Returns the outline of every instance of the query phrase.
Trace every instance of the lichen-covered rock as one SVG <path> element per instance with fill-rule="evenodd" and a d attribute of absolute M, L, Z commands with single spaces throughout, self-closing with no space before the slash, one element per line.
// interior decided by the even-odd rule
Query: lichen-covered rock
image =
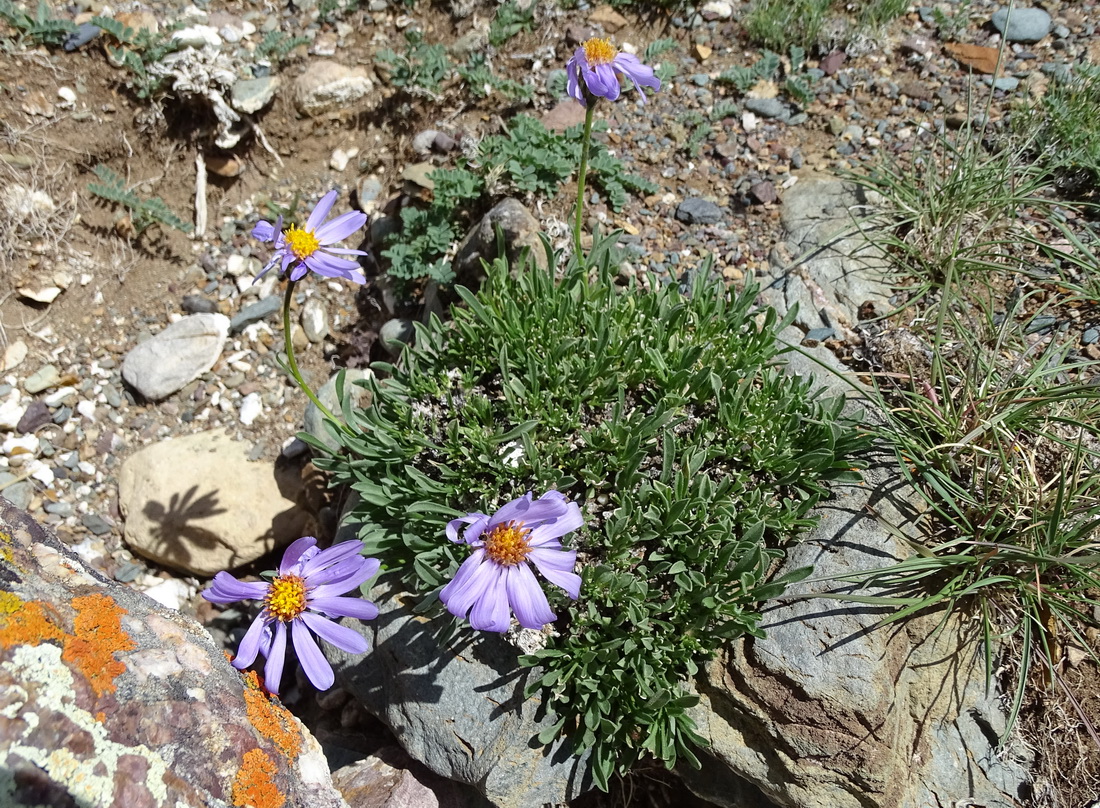
<path fill-rule="evenodd" d="M 1027 788 L 1027 772 L 1018 762 L 999 756 L 990 741 L 1005 729 L 995 694 L 987 694 L 977 638 L 964 636 L 959 621 L 936 614 L 886 626 L 877 625 L 892 609 L 824 597 L 790 597 L 855 591 L 854 586 L 820 578 L 888 566 L 908 553 L 882 525 L 880 517 L 895 525 L 913 525 L 917 514 L 908 501 L 913 495 L 884 465 L 868 470 L 864 483 L 837 487 L 834 498 L 816 510 L 821 522 L 787 557 L 785 571 L 812 564 L 815 578 L 792 587 L 785 598 L 765 612 L 765 638 L 743 638 L 707 666 L 696 682 L 701 701 L 691 712 L 700 732 L 711 744 L 700 773 L 684 767 L 681 774 L 693 792 L 724 807 L 741 808 L 745 793 L 759 793 L 786 808 L 918 808 L 969 803 L 994 808 L 1016 807 Z M 861 594 L 887 594 L 881 591 L 861 590 Z"/>
<path fill-rule="evenodd" d="M 296 808 L 348 808 L 332 783 L 320 745 L 288 711 L 258 688 L 254 673 L 242 677 L 199 624 L 124 586 L 103 578 L 23 512 L 0 500 L 0 806 L 80 806 L 84 808 Z"/>

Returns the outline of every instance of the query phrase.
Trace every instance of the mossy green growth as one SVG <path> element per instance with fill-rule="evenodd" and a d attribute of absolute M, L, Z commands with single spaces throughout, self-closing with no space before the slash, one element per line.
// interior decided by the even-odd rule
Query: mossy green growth
<path fill-rule="evenodd" d="M 338 433 L 344 452 L 322 463 L 362 498 L 348 520 L 360 523 L 367 554 L 377 555 L 404 586 L 425 596 L 417 610 L 443 615 L 435 596 L 468 553 L 445 539 L 445 521 L 473 510 L 488 513 L 527 491 L 559 490 L 581 506 L 586 524 L 573 540 L 584 582 L 578 602 L 546 585 L 558 619 L 544 649 L 516 659 L 530 668 L 528 694 L 540 691 L 558 722 L 539 737 L 542 744 L 570 734 L 576 751 L 590 750 L 598 784 L 644 760 L 698 762 L 692 749 L 701 743 L 686 712 L 695 701 L 683 685 L 727 639 L 759 632 L 761 602 L 780 594 L 788 581 L 770 580 L 787 543 L 812 522 L 809 511 L 827 492 L 826 481 L 853 476 L 851 456 L 866 440 L 842 414 L 842 401 L 820 397 L 809 383 L 779 368 L 775 332 L 786 325 L 772 310 L 755 307 L 756 288 L 732 294 L 705 263 L 679 284 L 648 277 L 648 288 L 615 284 L 620 255 L 614 240 L 602 240 L 583 266 L 573 259 L 563 267 L 545 243 L 549 269 L 495 262 L 479 292 L 458 288 L 463 301 L 448 324 L 434 318 L 395 365 L 377 365 L 370 409 L 343 409 L 351 431 Z"/>

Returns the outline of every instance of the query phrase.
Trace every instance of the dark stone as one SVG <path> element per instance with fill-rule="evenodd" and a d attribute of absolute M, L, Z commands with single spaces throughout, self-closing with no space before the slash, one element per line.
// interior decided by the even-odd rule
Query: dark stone
<path fill-rule="evenodd" d="M 203 314 L 216 313 L 218 310 L 217 305 L 214 301 L 197 294 L 191 294 L 182 298 L 181 303 L 181 309 L 188 314 Z"/>
<path fill-rule="evenodd" d="M 722 210 L 716 203 L 697 197 L 691 197 L 680 203 L 675 212 L 676 219 L 687 224 L 715 224 L 721 221 L 723 214 Z"/>
<path fill-rule="evenodd" d="M 261 321 L 281 310 L 283 300 L 277 295 L 272 295 L 245 307 L 230 320 L 229 334 L 237 334 L 250 324 Z"/>
<path fill-rule="evenodd" d="M 778 195 L 773 183 L 769 181 L 761 181 L 752 185 L 750 189 L 750 193 L 755 200 L 762 204 L 769 204 L 778 201 Z"/>
<path fill-rule="evenodd" d="M 19 421 L 16 427 L 17 431 L 22 434 L 26 434 L 35 432 L 41 427 L 51 422 L 52 414 L 49 408 L 42 400 L 39 399 L 32 402 Z"/>

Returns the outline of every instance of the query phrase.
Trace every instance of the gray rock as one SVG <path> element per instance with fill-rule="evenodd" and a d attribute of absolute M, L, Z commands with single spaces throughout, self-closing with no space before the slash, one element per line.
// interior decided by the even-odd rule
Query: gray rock
<path fill-rule="evenodd" d="M 359 208 L 364 209 L 379 198 L 382 192 L 382 183 L 376 175 L 366 175 L 360 178 L 357 187 L 357 199 Z"/>
<path fill-rule="evenodd" d="M 246 564 L 302 535 L 308 518 L 295 504 L 302 482 L 295 471 L 248 460 L 250 446 L 214 430 L 149 445 L 128 458 L 119 470 L 119 506 L 125 518 L 124 540 L 135 552 L 165 566 L 204 577 Z"/>
<path fill-rule="evenodd" d="M 28 508 L 34 495 L 34 484 L 28 480 L 19 480 L 15 475 L 3 470 L 0 474 L 0 496 L 16 507 L 22 509 Z"/>
<path fill-rule="evenodd" d="M 216 302 L 198 294 L 191 294 L 183 297 L 181 301 L 181 309 L 188 314 L 210 314 L 217 313 L 218 310 Z"/>
<path fill-rule="evenodd" d="M 263 320 L 280 311 L 283 304 L 282 296 L 277 295 L 271 295 L 261 300 L 244 307 L 229 322 L 228 328 L 230 334 L 237 334 L 249 325 Z"/>
<path fill-rule="evenodd" d="M 123 360 L 122 377 L 147 400 L 157 401 L 174 393 L 211 368 L 221 354 L 229 329 L 229 320 L 223 314 L 197 314 L 183 318 L 132 349 Z"/>
<path fill-rule="evenodd" d="M 238 805 L 257 792 L 239 791 L 249 779 L 262 788 L 265 778 L 288 807 L 349 808 L 333 786 L 320 744 L 289 711 L 249 687 L 207 632 L 195 620 L 160 605 L 133 588 L 106 579 L 22 511 L 0 501 L 0 532 L 5 537 L 0 555 L 0 581 L 5 597 L 5 622 L 25 616 L 30 625 L 49 628 L 53 636 L 32 635 L 0 644 L 0 688 L 4 701 L 4 720 L 0 722 L 0 769 L 3 773 L 2 804 L 7 808 L 47 805 L 81 806 L 85 808 L 177 806 L 228 807 L 235 791 Z"/>
<path fill-rule="evenodd" d="M 324 303 L 319 297 L 310 297 L 302 307 L 300 314 L 300 322 L 307 339 L 313 344 L 320 343 L 329 333 L 328 313 Z"/>
<path fill-rule="evenodd" d="M 1050 14 L 1045 10 L 1038 8 L 1013 8 L 1010 15 L 1008 8 L 1002 8 L 992 15 L 991 22 L 995 29 L 1007 40 L 1011 42 L 1038 42 L 1048 35 L 1051 29 L 1052 21 Z"/>
<path fill-rule="evenodd" d="M 51 422 L 52 414 L 49 407 L 43 400 L 35 400 L 28 407 L 19 421 L 16 427 L 16 431 L 22 434 L 32 433 L 36 431 L 41 427 Z"/>
<path fill-rule="evenodd" d="M 279 76 L 267 76 L 260 78 L 236 80 L 231 89 L 230 103 L 234 110 L 243 114 L 253 114 L 259 111 L 273 100 L 281 84 Z"/>
<path fill-rule="evenodd" d="M 361 67 L 350 68 L 329 60 L 318 59 L 310 61 L 305 72 L 294 82 L 294 99 L 298 111 L 309 118 L 332 110 L 344 108 L 363 98 L 372 90 L 373 84 L 367 71 Z"/>
<path fill-rule="evenodd" d="M 774 256 L 770 263 L 773 281 L 764 292 L 765 301 L 783 314 L 797 303 L 799 307 L 795 324 L 805 331 L 821 327 L 835 327 L 840 335 L 858 321 L 858 312 L 865 302 L 883 313 L 890 310 L 889 299 L 893 291 L 887 276 L 889 267 L 883 252 L 859 230 L 855 216 L 868 208 L 868 200 L 857 186 L 829 177 L 810 177 L 799 182 L 784 193 L 780 218 L 787 236 L 787 257 Z"/>
<path fill-rule="evenodd" d="M 721 207 L 711 201 L 697 197 L 689 197 L 681 202 L 677 207 L 674 215 L 677 220 L 689 224 L 716 224 L 722 220 L 723 214 Z"/>
<path fill-rule="evenodd" d="M 563 803 L 591 789 L 587 754 L 577 758 L 566 743 L 558 742 L 549 752 L 529 740 L 554 723 L 552 715 L 539 715 L 539 700 L 523 698 L 523 687 L 533 674 L 517 667 L 518 650 L 498 635 L 488 633 L 468 634 L 459 647 L 439 645 L 437 629 L 411 610 L 417 599 L 390 590 L 383 583 L 370 595 L 380 608 L 380 616 L 374 621 L 347 621 L 346 625 L 366 636 L 373 650 L 367 655 L 348 655 L 338 652 L 330 656 L 341 685 L 390 728 L 407 752 L 440 776 L 477 787 L 496 808 L 528 808 L 532 805 Z"/>
<path fill-rule="evenodd" d="M 1008 92 L 1012 92 L 1016 90 L 1020 84 L 1020 80 L 1012 76 L 1003 76 L 995 79 L 991 76 L 982 76 L 983 82 L 998 90 Z"/>
<path fill-rule="evenodd" d="M 434 142 L 440 133 L 436 130 L 432 129 L 428 129 L 420 132 L 412 139 L 412 147 L 415 153 L 422 156 L 428 156 L 432 151 Z"/>
<path fill-rule="evenodd" d="M 1081 342 L 1085 345 L 1095 344 L 1100 338 L 1100 330 L 1094 327 L 1085 330 L 1082 335 Z"/>
<path fill-rule="evenodd" d="M 47 364 L 23 381 L 23 387 L 26 392 L 33 395 L 56 386 L 60 381 L 60 374 L 58 368 L 51 364 Z"/>
<path fill-rule="evenodd" d="M 385 323 L 379 333 L 379 340 L 387 351 L 393 356 L 398 356 L 407 345 L 411 345 L 415 337 L 415 331 L 412 320 L 405 318 L 392 318 Z"/>
<path fill-rule="evenodd" d="M 497 245 L 496 228 L 501 228 L 507 256 L 510 261 L 516 261 L 524 249 L 528 249 L 535 265 L 541 268 L 546 268 L 546 256 L 539 234 L 541 230 L 538 220 L 516 199 L 506 198 L 493 207 L 476 227 L 470 231 L 460 246 L 452 263 L 455 274 L 461 279 L 481 276 L 481 260 L 490 262 L 497 257 Z"/>
<path fill-rule="evenodd" d="M 1001 757 L 990 742 L 1005 726 L 996 693 L 986 694 L 981 654 L 975 652 L 961 619 L 937 614 L 909 619 L 903 629 L 876 626 L 893 609 L 828 598 L 831 593 L 887 594 L 882 590 L 820 580 L 824 577 L 889 566 L 908 555 L 908 548 L 883 527 L 882 519 L 911 533 L 921 508 L 919 497 L 897 479 L 891 457 L 876 457 L 862 484 L 834 486 L 834 497 L 816 510 L 820 524 L 790 552 L 781 572 L 814 565 L 814 578 L 794 586 L 765 616 L 766 637 L 741 639 L 707 665 L 696 682 L 701 702 L 690 711 L 700 734 L 710 742 L 701 773 L 682 766 L 679 773 L 693 792 L 726 808 L 741 808 L 746 782 L 779 805 L 803 808 L 909 808 L 951 804 L 961 796 L 990 808 L 1010 808 L 1028 781 L 1026 767 Z M 812 593 L 825 597 L 797 598 L 790 595 Z"/>
<path fill-rule="evenodd" d="M 318 408 L 311 401 L 306 408 L 304 416 L 304 429 L 311 435 L 322 442 L 334 452 L 339 449 L 339 445 L 331 432 L 332 427 L 327 424 L 327 420 Z M 368 369 L 349 369 L 344 370 L 344 394 L 352 396 L 352 408 L 366 407 L 370 405 L 370 391 L 355 383 L 372 377 L 373 373 Z M 341 412 L 341 403 L 337 396 L 337 375 L 331 378 L 316 393 L 319 400 L 339 419 Z"/>
<path fill-rule="evenodd" d="M 790 111 L 786 104 L 776 98 L 750 98 L 745 99 L 743 103 L 744 108 L 765 118 L 770 118 L 783 120 L 790 116 Z"/>

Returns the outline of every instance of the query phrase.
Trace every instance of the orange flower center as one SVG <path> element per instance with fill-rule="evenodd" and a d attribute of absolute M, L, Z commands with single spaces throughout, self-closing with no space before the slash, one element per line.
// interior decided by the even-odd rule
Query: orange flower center
<path fill-rule="evenodd" d="M 265 600 L 267 611 L 273 616 L 283 622 L 288 622 L 296 618 L 305 610 L 307 605 L 305 581 L 300 576 L 288 575 L 275 578 L 270 585 Z"/>
<path fill-rule="evenodd" d="M 610 40 L 606 39 L 592 38 L 585 42 L 582 46 L 584 50 L 586 59 L 590 66 L 606 64 L 610 64 L 618 54 L 618 50 L 611 44 Z"/>
<path fill-rule="evenodd" d="M 311 231 L 292 226 L 282 233 L 291 252 L 300 260 L 311 256 L 320 246 L 319 241 L 315 234 Z"/>
<path fill-rule="evenodd" d="M 490 559 L 503 566 L 515 566 L 524 560 L 532 549 L 527 538 L 531 531 L 524 528 L 522 522 L 506 522 L 493 528 L 485 540 L 484 545 L 486 553 Z"/>

